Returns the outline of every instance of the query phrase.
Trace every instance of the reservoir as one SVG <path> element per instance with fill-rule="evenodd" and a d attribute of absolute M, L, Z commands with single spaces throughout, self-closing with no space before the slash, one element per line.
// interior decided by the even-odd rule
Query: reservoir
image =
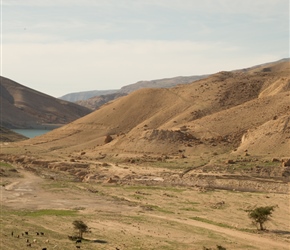
<path fill-rule="evenodd" d="M 51 131 L 51 129 L 10 129 L 13 131 L 17 133 L 25 136 L 29 138 L 32 138 L 46 133 Z"/>

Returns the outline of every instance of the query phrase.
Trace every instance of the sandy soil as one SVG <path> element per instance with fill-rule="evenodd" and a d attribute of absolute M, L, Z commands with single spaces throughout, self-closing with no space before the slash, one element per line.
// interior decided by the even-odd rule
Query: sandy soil
<path fill-rule="evenodd" d="M 32 173 L 27 171 L 21 170 L 19 174 L 22 174 L 24 178 L 17 179 L 5 187 L 1 186 L 1 201 L 3 205 L 8 206 L 16 210 L 27 209 L 37 210 L 42 209 L 71 209 L 80 207 L 85 208 L 96 209 L 94 208 L 102 209 L 113 212 L 115 211 L 119 211 L 119 209 L 113 202 L 104 200 L 104 198 L 100 197 L 94 197 L 94 199 L 87 193 L 85 197 L 82 193 L 74 191 L 66 192 L 65 191 L 58 193 L 52 190 L 48 191 L 41 185 L 52 183 Z"/>
<path fill-rule="evenodd" d="M 266 202 L 265 194 L 238 193 L 219 191 L 220 192 L 201 193 L 197 190 L 168 188 L 128 187 L 121 187 L 114 184 L 105 184 L 99 185 L 80 183 L 61 184 L 54 181 L 45 179 L 30 172 L 19 169 L 24 178 L 9 179 L 10 184 L 1 188 L 1 206 L 14 211 L 28 210 L 33 211 L 44 209 L 52 209 L 59 210 L 66 209 L 70 210 L 74 209 L 79 211 L 81 218 L 85 218 L 93 232 L 86 236 L 92 240 L 103 238 L 97 242 L 106 242 L 106 244 L 99 244 L 100 249 L 202 249 L 202 246 L 213 247 L 217 245 L 222 245 L 228 249 L 289 249 L 290 237 L 289 225 L 286 219 L 290 215 L 284 200 L 288 195 L 278 194 L 269 194 L 272 203 L 279 203 L 279 208 L 273 219 L 273 223 L 268 225 L 272 230 L 262 234 L 241 231 L 242 228 L 252 228 L 244 212 L 239 212 L 235 215 L 231 214 L 242 204 L 249 204 L 254 200 L 261 199 L 261 203 Z M 40 218 L 45 224 L 44 229 L 50 231 L 50 242 L 57 242 L 50 245 L 56 249 L 72 249 L 73 244 L 69 247 L 62 242 L 68 239 L 55 240 L 53 233 L 62 234 L 64 229 L 71 228 L 71 221 L 59 219 L 62 224 L 49 217 Z M 11 225 L 5 225 L 4 228 L 13 229 L 20 220 L 27 220 L 31 223 L 38 223 L 39 219 L 34 220 L 21 217 L 12 221 Z M 211 205 L 223 199 L 229 208 L 221 209 L 211 209 Z M 196 215 L 200 218 L 205 218 L 212 222 L 207 222 L 190 219 Z M 225 223 L 229 228 L 211 223 L 216 220 Z M 187 209 L 191 204 L 196 204 L 197 211 Z M 84 249 L 95 249 L 92 244 L 87 243 Z M 92 189 L 102 194 L 97 196 Z M 6 244 L 7 235 L 2 243 Z M 284 220 L 280 217 L 284 212 Z M 244 201 L 238 201 L 242 196 Z M 18 226 L 18 230 L 25 230 Z M 284 232 L 279 234 L 274 231 Z M 241 214 L 244 218 L 239 218 Z M 2 235 L 6 234 L 2 230 Z"/>

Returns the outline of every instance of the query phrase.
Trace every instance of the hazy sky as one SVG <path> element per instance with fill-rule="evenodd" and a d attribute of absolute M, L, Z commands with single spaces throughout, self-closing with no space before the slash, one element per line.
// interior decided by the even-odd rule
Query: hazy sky
<path fill-rule="evenodd" d="M 1 0 L 1 74 L 26 86 L 56 97 L 69 93 L 92 90 L 115 89 L 142 80 L 149 80 L 181 76 L 187 76 L 213 73 L 223 70 L 232 70 L 281 59 L 289 56 L 289 0 Z"/>

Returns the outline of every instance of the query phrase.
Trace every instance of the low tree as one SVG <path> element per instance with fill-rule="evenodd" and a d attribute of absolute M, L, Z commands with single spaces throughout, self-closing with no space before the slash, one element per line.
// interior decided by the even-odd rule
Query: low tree
<path fill-rule="evenodd" d="M 88 227 L 83 221 L 79 220 L 74 220 L 76 221 L 72 221 L 74 222 L 72 223 L 74 227 L 74 229 L 78 231 L 78 236 L 81 240 L 83 237 L 83 233 L 85 233 L 89 232 L 89 228 Z"/>
<path fill-rule="evenodd" d="M 264 225 L 265 222 L 269 220 L 276 206 L 267 206 L 263 207 L 258 207 L 254 209 L 245 211 L 249 213 L 248 214 L 249 218 L 252 219 L 253 224 L 258 225 L 259 225 L 260 229 L 261 230 L 265 230 Z"/>

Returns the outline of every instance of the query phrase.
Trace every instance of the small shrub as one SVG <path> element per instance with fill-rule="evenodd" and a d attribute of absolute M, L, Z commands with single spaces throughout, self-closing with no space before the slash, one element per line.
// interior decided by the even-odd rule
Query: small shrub
<path fill-rule="evenodd" d="M 81 240 L 83 237 L 82 238 L 83 234 L 84 233 L 89 232 L 89 228 L 88 227 L 83 221 L 79 220 L 74 220 L 76 221 L 72 221 L 74 222 L 72 223 L 74 227 L 74 229 L 78 231 L 78 236 Z"/>
<path fill-rule="evenodd" d="M 250 210 L 246 210 L 247 213 L 248 211 L 248 215 L 252 220 L 253 224 L 258 225 L 259 225 L 260 229 L 261 230 L 265 230 L 264 225 L 265 222 L 271 219 L 270 218 L 270 217 L 275 208 L 275 206 L 268 206 L 264 207 L 258 207 L 254 209 Z"/>
<path fill-rule="evenodd" d="M 112 136 L 108 135 L 107 135 L 104 142 L 107 144 L 108 143 L 112 141 L 113 140 Z"/>

